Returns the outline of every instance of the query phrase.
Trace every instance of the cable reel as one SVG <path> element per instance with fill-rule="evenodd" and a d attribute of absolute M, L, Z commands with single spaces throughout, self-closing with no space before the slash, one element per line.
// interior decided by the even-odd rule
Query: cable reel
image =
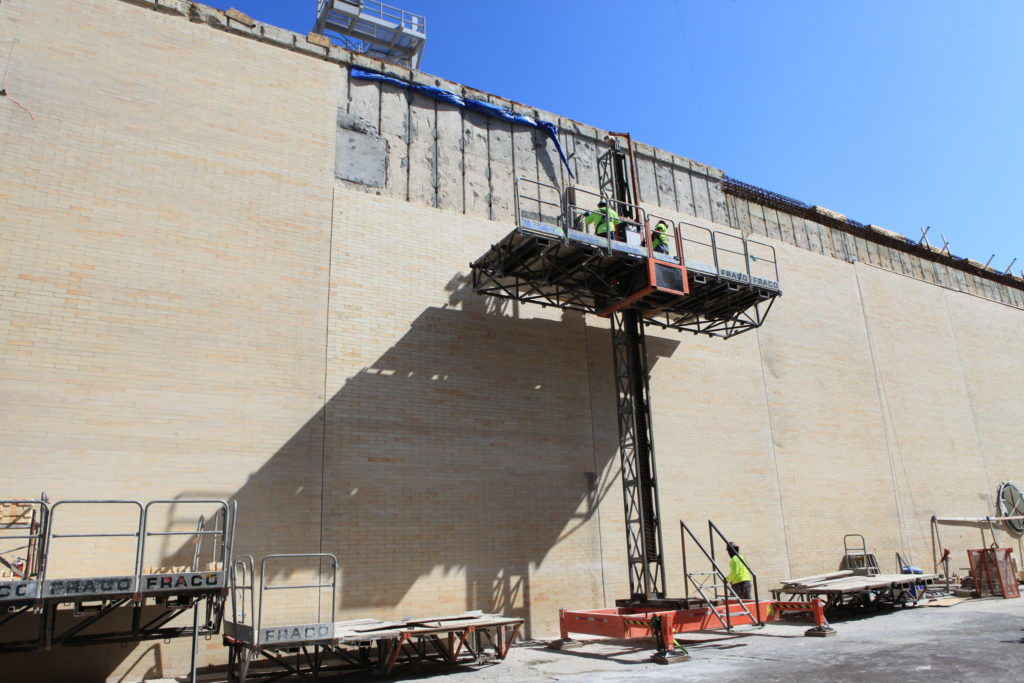
<path fill-rule="evenodd" d="M 997 495 L 997 508 L 1000 515 L 1004 517 L 1024 516 L 1024 496 L 1016 485 L 1009 481 L 1005 481 L 1000 484 Z M 1007 526 L 1018 536 L 1024 535 L 1024 519 L 1012 519 L 1006 521 Z"/>

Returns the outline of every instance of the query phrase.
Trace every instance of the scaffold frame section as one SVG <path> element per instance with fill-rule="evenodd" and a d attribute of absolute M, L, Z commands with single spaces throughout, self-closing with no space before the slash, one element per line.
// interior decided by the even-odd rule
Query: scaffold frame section
<path fill-rule="evenodd" d="M 329 672 L 370 671 L 388 675 L 401 663 L 433 660 L 453 665 L 461 661 L 471 663 L 506 658 L 524 620 L 476 611 L 455 615 L 385 621 L 369 618 L 340 621 L 312 621 L 301 623 L 276 623 L 263 612 L 265 590 L 314 591 L 318 613 L 322 593 L 329 588 L 332 619 L 336 602 L 338 558 L 329 553 L 267 555 L 261 561 L 259 591 L 255 590 L 255 563 L 252 556 L 240 556 L 232 566 L 231 617 L 225 620 L 223 642 L 229 649 L 229 680 L 234 681 L 295 675 L 315 678 Z M 315 583 L 294 585 L 274 583 L 268 576 L 266 567 L 285 560 L 316 562 L 320 579 Z M 326 581 L 322 575 L 322 563 L 330 563 L 330 575 Z"/>
<path fill-rule="evenodd" d="M 235 521 L 236 504 L 220 500 L 154 500 L 144 504 L 128 500 L 65 500 L 50 504 L 44 500 L 31 501 L 45 523 L 29 535 L 29 543 L 39 546 L 39 562 L 34 572 L 11 580 L 0 580 L 0 607 L 6 607 L 6 613 L 0 619 L 0 653 L 29 651 L 57 647 L 218 634 L 220 630 Z M 53 576 L 56 559 L 73 566 L 61 552 L 54 553 L 54 540 L 65 539 L 94 543 L 109 538 L 123 539 L 135 548 L 121 561 L 133 570 L 116 574 L 73 576 Z M 165 567 L 142 567 L 148 540 L 180 536 L 185 544 L 193 542 L 192 559 L 188 565 Z M 152 528 L 158 507 L 174 509 L 216 508 L 210 529 L 203 514 L 196 512 L 195 527 L 188 530 L 156 530 Z M 86 533 L 64 531 L 63 520 L 88 519 L 90 510 L 101 508 L 126 511 L 117 521 L 128 525 L 111 531 L 113 523 L 101 525 L 99 530 Z M 192 626 L 169 624 L 189 610 L 195 611 Z M 210 539 L 209 562 L 203 562 L 204 542 Z M 5 535 L 6 527 L 0 526 L 0 540 L 16 539 L 19 535 Z M 199 624 L 199 603 L 205 599 L 205 619 Z M 26 501 L 0 501 L 0 506 L 9 503 Z"/>
<path fill-rule="evenodd" d="M 589 244 L 566 242 L 521 226 L 512 231 L 485 254 L 470 265 L 474 292 L 486 295 L 599 315 L 629 298 L 627 276 L 643 263 L 633 255 L 620 255 Z M 751 284 L 749 277 L 723 271 L 711 275 L 695 269 L 687 271 L 689 295 L 674 298 L 643 312 L 643 322 L 662 328 L 726 338 L 738 335 L 762 325 L 780 291 L 774 287 Z"/>

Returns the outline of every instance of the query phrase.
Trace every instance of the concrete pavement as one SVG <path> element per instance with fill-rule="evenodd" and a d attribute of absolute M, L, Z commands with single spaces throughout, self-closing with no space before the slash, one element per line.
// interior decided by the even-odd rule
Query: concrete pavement
<path fill-rule="evenodd" d="M 560 651 L 547 650 L 543 641 L 532 641 L 515 647 L 506 661 L 478 669 L 442 670 L 430 676 L 431 680 L 490 681 L 676 681 L 684 679 L 726 681 L 898 681 L 902 683 L 946 681 L 1008 681 L 1024 679 L 1024 599 L 993 599 L 971 600 L 949 607 L 915 607 L 832 622 L 838 635 L 828 638 L 809 638 L 802 635 L 808 623 L 779 623 L 733 635 L 707 635 L 687 646 L 693 659 L 674 665 L 659 665 L 647 661 L 651 653 L 645 641 L 590 640 L 580 649 Z M 430 675 L 426 670 L 411 677 Z"/>

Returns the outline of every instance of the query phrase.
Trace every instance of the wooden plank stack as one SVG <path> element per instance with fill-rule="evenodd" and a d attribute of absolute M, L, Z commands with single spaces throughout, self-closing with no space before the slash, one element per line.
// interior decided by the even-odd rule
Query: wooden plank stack
<path fill-rule="evenodd" d="M 200 572 L 211 572 L 220 570 L 220 563 L 216 562 L 209 562 L 195 570 L 191 569 L 191 565 L 175 566 L 151 566 L 146 568 L 144 574 L 172 574 L 187 573 L 195 571 Z"/>
<path fill-rule="evenodd" d="M 930 583 L 938 578 L 938 574 L 880 574 L 872 576 L 855 575 L 850 569 L 835 572 L 785 580 L 782 583 L 782 587 L 773 591 L 781 594 L 841 594 L 922 583 Z"/>

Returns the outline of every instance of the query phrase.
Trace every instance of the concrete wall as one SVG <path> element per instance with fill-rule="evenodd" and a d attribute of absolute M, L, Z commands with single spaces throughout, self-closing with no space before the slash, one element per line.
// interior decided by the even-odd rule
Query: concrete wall
<path fill-rule="evenodd" d="M 568 168 L 561 162 L 552 139 L 539 130 L 461 109 L 393 85 L 348 76 L 343 68 L 339 126 L 346 141 L 353 140 L 360 150 L 378 149 L 386 158 L 386 173 L 370 180 L 348 160 L 340 161 L 339 177 L 374 189 L 384 195 L 464 214 L 506 222 L 514 220 L 514 180 L 521 177 L 562 188 L 573 184 L 596 189 L 601 183 L 599 158 L 611 148 L 606 132 L 533 108 L 419 72 L 377 62 L 371 63 L 353 55 L 348 58 L 355 66 L 381 72 L 404 81 L 448 90 L 462 97 L 486 101 L 559 126 L 559 141 L 568 160 Z M 725 196 L 720 189 L 721 171 L 638 142 L 636 146 L 640 201 L 694 217 L 728 224 L 728 211 Z M 385 149 L 378 148 L 378 139 L 386 142 Z"/>
<path fill-rule="evenodd" d="M 499 221 L 514 220 L 514 179 L 524 178 L 563 189 L 571 184 L 595 189 L 602 184 L 600 159 L 611 148 L 607 132 L 552 114 L 419 72 L 343 54 L 329 57 L 409 82 L 445 89 L 462 97 L 481 100 L 559 125 L 559 140 L 567 158 L 571 176 L 550 139 L 540 131 L 461 109 L 392 85 L 349 77 L 343 68 L 339 126 L 348 154 L 338 160 L 338 176 L 388 196 L 438 208 Z M 658 207 L 660 213 L 673 212 L 702 224 L 728 225 L 746 235 L 766 237 L 847 262 L 861 262 L 945 287 L 1024 309 L 1024 284 L 1014 287 L 878 243 L 877 237 L 893 234 L 875 226 L 867 226 L 860 235 L 839 231 L 824 224 L 724 193 L 722 171 L 640 142 L 634 144 L 640 201 L 647 207 Z M 996 275 L 995 271 L 971 260 L 971 264 Z"/>
<path fill-rule="evenodd" d="M 175 1 L 9 0 L 0 7 L 0 49 L 12 51 L 7 88 L 35 117 L 0 99 L 5 164 L 0 174 L 0 428 L 7 497 L 224 498 L 240 504 L 237 553 L 333 551 L 341 560 L 338 618 L 486 609 L 524 617 L 530 638 L 556 634 L 558 607 L 599 607 L 625 596 L 627 584 L 609 329 L 602 319 L 478 297 L 468 289 L 468 264 L 513 227 L 513 178 L 523 175 L 564 187 L 571 183 L 550 142 L 536 133 L 402 91 L 348 78 L 349 63 L 380 70 L 382 65 L 271 27 L 242 24 L 208 8 Z M 766 589 L 785 577 L 835 569 L 846 533 L 863 533 L 887 570 L 897 549 L 928 567 L 930 515 L 986 515 L 999 481 L 1024 479 L 1015 449 L 1024 433 L 1015 409 L 1024 399 L 1024 319 L 1005 289 L 914 266 L 812 222 L 725 197 L 719 170 L 637 144 L 641 197 L 649 209 L 726 231 L 758 234 L 777 249 L 784 294 L 760 330 L 728 341 L 648 331 L 652 397 L 670 594 L 683 591 L 677 519 L 701 528 L 710 517 L 742 545 Z M 188 661 L 187 643 L 157 644 L 128 649 L 87 648 L 70 659 L 35 655 L 9 656 L 4 663 L 49 680 L 127 680 L 182 672 Z M 385 71 L 554 121 L 580 185 L 596 187 L 605 132 L 422 74 L 387 66 Z M 327 610 L 311 596 L 274 606 L 283 619 Z M 109 548 L 74 556 L 82 569 L 108 565 Z M 276 571 L 274 580 L 303 582 L 312 570 L 295 566 Z M 224 662 L 225 652 L 215 639 L 202 647 L 202 663 Z M 977 544 L 976 535 L 943 535 L 953 549 Z M 153 564 L 172 564 L 186 550 L 168 546 Z M 866 250 L 853 264 L 845 248 Z"/>
<path fill-rule="evenodd" d="M 885 245 L 880 239 L 895 236 L 900 240 L 905 238 L 877 226 L 869 225 L 860 230 L 860 234 L 833 229 L 825 223 L 799 216 L 735 196 L 726 196 L 729 223 L 746 234 L 764 236 L 845 261 L 864 263 L 956 291 L 967 293 L 1018 308 L 1024 308 L 1024 288 L 1019 278 L 1015 278 L 1016 286 L 1010 286 L 996 280 L 997 271 L 972 260 L 966 260 L 964 264 L 985 272 L 992 277 L 983 277 L 932 258 L 923 257 L 909 248 L 901 249 Z M 927 244 L 925 251 L 935 256 L 942 255 L 942 251 Z M 841 214 L 825 210 L 821 213 L 834 214 L 845 220 Z"/>

